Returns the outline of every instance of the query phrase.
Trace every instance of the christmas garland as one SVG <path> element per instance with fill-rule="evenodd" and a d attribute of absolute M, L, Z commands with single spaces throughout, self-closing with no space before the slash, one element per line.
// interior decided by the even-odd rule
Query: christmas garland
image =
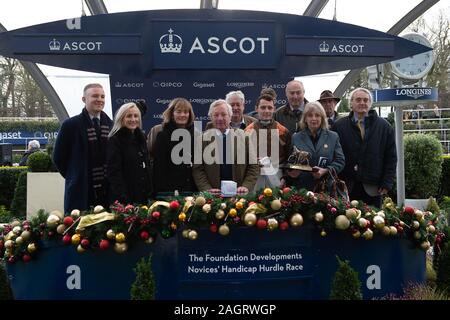
<path fill-rule="evenodd" d="M 36 257 L 38 245 L 41 240 L 61 241 L 67 245 L 73 245 L 79 253 L 89 250 L 106 250 L 112 247 L 118 253 L 126 253 L 129 244 L 138 241 L 143 241 L 148 244 L 153 243 L 158 235 L 168 239 L 180 231 L 186 239 L 197 240 L 199 228 L 208 228 L 212 232 L 226 237 L 234 227 L 254 227 L 273 232 L 277 230 L 283 231 L 289 228 L 298 228 L 305 224 L 313 223 L 322 236 L 336 229 L 341 230 L 356 238 L 372 239 L 376 234 L 391 237 L 407 237 L 418 247 L 427 250 L 434 244 L 439 245 L 444 239 L 444 222 L 438 214 L 409 207 L 397 208 L 390 198 L 385 198 L 381 211 L 355 200 L 349 202 L 339 199 L 330 198 L 327 194 L 317 194 L 303 189 L 299 190 L 289 188 L 275 189 L 266 188 L 257 193 L 241 197 L 225 198 L 204 192 L 188 197 L 176 197 L 139 206 L 125 205 L 116 202 L 110 208 L 110 213 L 100 206 L 84 213 L 74 209 L 68 217 L 57 211 L 47 213 L 41 210 L 29 221 L 14 221 L 10 224 L 4 225 L 0 231 L 0 258 L 12 263 L 20 260 L 27 262 Z"/>

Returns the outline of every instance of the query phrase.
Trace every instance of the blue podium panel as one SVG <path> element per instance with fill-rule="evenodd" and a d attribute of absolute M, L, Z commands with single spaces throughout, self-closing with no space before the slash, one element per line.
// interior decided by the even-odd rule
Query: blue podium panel
<path fill-rule="evenodd" d="M 82 254 L 76 252 L 75 247 L 46 242 L 40 244 L 38 256 L 29 263 L 6 264 L 15 299 L 129 299 L 131 286 L 135 278 L 134 269 L 140 258 L 153 254 L 152 267 L 156 284 L 156 299 L 229 299 L 328 299 L 334 274 L 338 267 L 336 256 L 343 260 L 349 260 L 352 267 L 359 273 L 364 299 L 402 293 L 402 288 L 409 282 L 425 282 L 425 252 L 411 246 L 409 239 L 389 238 L 378 235 L 372 240 L 354 239 L 345 232 L 335 231 L 323 238 L 314 226 L 305 226 L 298 229 L 269 232 L 247 227 L 233 228 L 228 236 L 222 236 L 203 229 L 198 231 L 198 239 L 194 241 L 183 238 L 181 234 L 169 239 L 159 239 L 152 245 L 137 243 L 130 246 L 128 252 L 120 255 L 111 249 L 106 251 L 88 251 Z"/>

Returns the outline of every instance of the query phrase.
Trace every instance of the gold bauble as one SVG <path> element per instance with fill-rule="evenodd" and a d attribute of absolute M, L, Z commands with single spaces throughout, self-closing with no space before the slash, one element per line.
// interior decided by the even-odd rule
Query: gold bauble
<path fill-rule="evenodd" d="M 298 213 L 296 213 L 292 215 L 290 219 L 290 223 L 292 227 L 300 227 L 303 223 L 304 220 L 303 219 L 302 215 Z"/>
<path fill-rule="evenodd" d="M 393 236 L 397 235 L 398 231 L 396 227 L 395 226 L 391 226 L 389 227 L 390 231 L 390 235 Z"/>
<path fill-rule="evenodd" d="M 57 233 L 59 234 L 63 234 L 66 229 L 65 225 L 63 224 L 59 224 L 56 229 Z"/>
<path fill-rule="evenodd" d="M 237 213 L 236 209 L 233 208 L 229 210 L 229 213 L 230 217 L 236 217 Z"/>
<path fill-rule="evenodd" d="M 147 244 L 153 244 L 154 242 L 154 238 L 150 236 L 148 239 L 144 240 L 144 243 Z"/>
<path fill-rule="evenodd" d="M 280 200 L 278 199 L 274 199 L 276 200 L 271 201 L 271 206 L 272 210 L 276 211 L 280 210 L 282 205 Z"/>
<path fill-rule="evenodd" d="M 103 206 L 99 205 L 97 205 L 96 207 L 95 205 L 93 212 L 96 213 L 100 213 L 104 211 L 105 210 Z"/>
<path fill-rule="evenodd" d="M 415 231 L 413 234 L 413 237 L 418 240 L 421 238 L 421 233 L 419 231 Z"/>
<path fill-rule="evenodd" d="M 23 229 L 19 226 L 15 226 L 12 230 L 12 232 L 16 235 L 17 235 L 21 234 L 22 230 Z"/>
<path fill-rule="evenodd" d="M 19 236 L 19 238 L 18 236 L 15 240 L 15 242 L 17 245 L 21 245 L 24 241 L 24 239 L 23 238 Z"/>
<path fill-rule="evenodd" d="M 27 230 L 26 230 L 22 232 L 20 236 L 26 241 L 28 241 L 29 240 L 31 236 L 31 232 Z"/>
<path fill-rule="evenodd" d="M 56 215 L 49 215 L 47 219 L 47 225 L 50 229 L 54 229 L 59 224 L 61 219 Z"/>
<path fill-rule="evenodd" d="M 202 211 L 207 214 L 208 213 L 211 211 L 211 205 L 209 204 L 204 204 L 202 207 Z"/>
<path fill-rule="evenodd" d="M 71 239 L 71 243 L 74 245 L 78 245 L 80 243 L 81 239 L 80 235 L 79 234 L 76 234 L 72 235 Z"/>
<path fill-rule="evenodd" d="M 182 231 L 182 235 L 184 238 L 188 238 L 189 234 L 189 232 L 192 230 L 190 229 L 186 229 Z"/>
<path fill-rule="evenodd" d="M 243 202 L 239 201 L 235 204 L 236 209 L 242 209 L 244 205 Z"/>
<path fill-rule="evenodd" d="M 54 211 L 50 212 L 50 215 L 54 215 L 58 216 L 61 220 L 64 218 L 64 215 L 61 211 L 57 210 L 52 210 Z"/>
<path fill-rule="evenodd" d="M 20 224 L 22 223 L 18 220 L 14 220 L 10 223 L 11 227 L 15 228 L 14 227 L 22 225 Z"/>
<path fill-rule="evenodd" d="M 365 228 L 367 226 L 368 222 L 365 218 L 362 218 L 358 219 L 358 224 L 361 228 Z"/>
<path fill-rule="evenodd" d="M 263 194 L 267 197 L 268 197 L 272 196 L 273 192 L 271 188 L 265 188 L 263 192 Z"/>
<path fill-rule="evenodd" d="M 185 201 L 188 202 L 193 202 L 194 201 L 194 197 L 190 196 L 186 196 L 188 197 L 185 197 Z"/>
<path fill-rule="evenodd" d="M 323 221 L 324 217 L 322 213 L 323 212 L 317 212 L 314 216 L 315 221 L 319 222 Z"/>
<path fill-rule="evenodd" d="M 430 225 L 427 227 L 427 231 L 430 233 L 435 233 L 436 229 L 434 225 Z"/>
<path fill-rule="evenodd" d="M 352 207 L 357 207 L 359 204 L 360 203 L 356 200 L 352 200 L 350 203 Z"/>
<path fill-rule="evenodd" d="M 216 212 L 215 217 L 218 219 L 223 219 L 225 217 L 225 213 L 224 210 L 220 209 Z"/>
<path fill-rule="evenodd" d="M 269 231 L 272 231 L 277 229 L 278 227 L 278 221 L 274 218 L 269 218 L 267 221 L 267 227 Z"/>
<path fill-rule="evenodd" d="M 424 214 L 421 210 L 415 210 L 414 215 L 415 213 L 415 217 L 419 220 L 423 218 Z"/>
<path fill-rule="evenodd" d="M 81 245 L 80 243 L 77 247 L 77 252 L 79 253 L 83 253 L 87 250 L 81 246 Z"/>
<path fill-rule="evenodd" d="M 377 216 L 373 217 L 373 222 L 375 227 L 379 229 L 383 228 L 385 225 L 385 220 L 382 216 L 376 215 Z"/>
<path fill-rule="evenodd" d="M 383 236 L 384 234 L 385 236 L 390 235 L 390 227 L 386 226 L 385 225 L 382 229 Z"/>
<path fill-rule="evenodd" d="M 218 230 L 219 234 L 222 234 L 220 235 L 224 236 L 228 235 L 230 231 L 229 227 L 225 224 L 223 225 L 221 225 Z"/>
<path fill-rule="evenodd" d="M 115 233 L 112 229 L 109 229 L 106 233 L 107 238 L 111 240 L 115 239 L 116 234 Z"/>
<path fill-rule="evenodd" d="M 418 221 L 414 220 L 412 223 L 412 227 L 417 230 L 418 229 L 420 228 L 420 223 Z"/>
<path fill-rule="evenodd" d="M 359 238 L 361 235 L 360 231 L 358 229 L 357 231 L 352 233 L 352 236 L 355 238 Z"/>
<path fill-rule="evenodd" d="M 371 229 L 367 229 L 362 235 L 366 240 L 369 240 L 373 238 L 373 231 Z"/>
<path fill-rule="evenodd" d="M 427 251 L 430 247 L 431 245 L 429 241 L 425 241 L 421 243 L 421 248 L 425 251 Z"/>
<path fill-rule="evenodd" d="M 198 238 L 198 234 L 197 231 L 193 230 L 191 230 L 190 232 L 189 230 L 188 237 L 191 240 L 196 240 Z"/>
<path fill-rule="evenodd" d="M 178 215 L 178 220 L 181 221 L 185 221 L 186 217 L 186 214 L 182 212 Z"/>
<path fill-rule="evenodd" d="M 29 245 L 28 243 L 27 250 L 30 253 L 34 253 L 37 249 L 37 247 L 35 243 L 30 243 Z"/>
<path fill-rule="evenodd" d="M 121 243 L 125 242 L 126 238 L 124 233 L 119 233 L 115 235 L 115 241 L 119 243 Z"/>
<path fill-rule="evenodd" d="M 357 218 L 358 214 L 355 208 L 351 208 L 347 209 L 345 214 L 348 219 L 352 220 Z"/>
<path fill-rule="evenodd" d="M 322 230 L 320 234 L 322 237 L 325 237 L 327 234 L 325 230 Z"/>
<path fill-rule="evenodd" d="M 201 207 L 206 203 L 206 199 L 202 196 L 200 196 L 196 198 L 195 201 L 195 205 Z"/>
<path fill-rule="evenodd" d="M 73 209 L 71 212 L 70 216 L 75 220 L 80 216 L 80 210 L 76 209 Z"/>
<path fill-rule="evenodd" d="M 221 203 L 220 206 L 221 209 L 224 210 L 225 210 L 227 206 L 226 203 Z"/>
<path fill-rule="evenodd" d="M 4 244 L 5 248 L 10 249 L 14 247 L 15 242 L 12 240 L 6 240 Z"/>
<path fill-rule="evenodd" d="M 347 217 L 346 215 L 338 215 L 335 220 L 335 224 L 336 228 L 340 230 L 344 230 L 348 229 L 350 225 L 350 221 Z"/>
<path fill-rule="evenodd" d="M 115 243 L 114 247 L 114 251 L 121 254 L 126 252 L 128 250 L 128 246 L 127 243 L 123 242 L 124 243 Z"/>
<path fill-rule="evenodd" d="M 253 213 L 247 213 L 244 217 L 244 223 L 248 226 L 254 226 L 256 224 L 257 218 L 255 214 Z"/>
<path fill-rule="evenodd" d="M 12 232 L 14 231 L 10 231 L 5 237 L 5 240 L 11 240 L 16 238 L 16 235 Z"/>

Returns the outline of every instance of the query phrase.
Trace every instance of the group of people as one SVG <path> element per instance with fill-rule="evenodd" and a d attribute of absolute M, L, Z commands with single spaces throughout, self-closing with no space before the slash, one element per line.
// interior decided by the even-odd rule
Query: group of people
<path fill-rule="evenodd" d="M 58 170 L 65 179 L 65 211 L 69 213 L 73 209 L 85 210 L 92 206 L 100 204 L 106 207 L 116 201 L 123 203 L 146 203 L 150 197 L 163 193 L 207 191 L 219 195 L 222 181 L 235 181 L 237 194 L 245 194 L 266 186 L 280 186 L 285 185 L 312 190 L 318 181 L 328 176 L 332 169 L 347 183 L 351 199 L 358 199 L 380 208 L 382 195 L 392 188 L 396 167 L 396 152 L 393 128 L 371 108 L 372 100 L 370 91 L 360 87 L 350 93 L 351 112 L 348 116 L 340 117 L 335 108 L 340 99 L 328 90 L 324 90 L 317 101 L 309 102 L 305 99 L 305 91 L 302 82 L 294 80 L 287 83 L 285 91 L 288 103 L 276 109 L 276 93 L 271 88 L 263 89 L 257 99 L 253 116 L 245 115 L 245 97 L 243 91 L 232 91 L 212 103 L 208 113 L 211 120 L 203 133 L 195 123 L 195 115 L 191 104 L 186 98 L 174 98 L 163 113 L 163 122 L 151 128 L 147 136 L 143 132 L 142 121 L 146 108 L 145 103 L 127 103 L 121 106 L 116 113 L 113 121 L 104 113 L 105 93 L 100 84 L 89 84 L 84 89 L 82 99 L 85 106 L 80 114 L 65 121 L 58 135 L 54 150 L 54 162 Z M 312 170 L 299 170 L 292 162 L 292 153 L 300 151 L 308 155 L 308 165 Z"/>

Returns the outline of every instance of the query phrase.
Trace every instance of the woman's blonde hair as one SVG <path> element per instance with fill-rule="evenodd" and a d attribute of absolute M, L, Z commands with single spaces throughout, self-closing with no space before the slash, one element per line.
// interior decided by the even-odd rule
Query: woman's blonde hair
<path fill-rule="evenodd" d="M 141 115 L 140 110 L 135 103 L 131 102 L 129 103 L 123 104 L 117 111 L 114 118 L 114 123 L 112 128 L 108 136 L 109 137 L 111 137 L 120 130 L 123 126 L 123 121 L 128 111 L 134 107 L 138 108 L 139 114 L 139 128 L 142 128 L 142 119 Z"/>
<path fill-rule="evenodd" d="M 321 117 L 321 129 L 328 129 L 328 123 L 326 114 L 324 109 L 320 102 L 314 101 L 313 102 L 309 102 L 306 104 L 299 123 L 300 129 L 303 130 L 308 127 L 306 121 L 306 116 L 310 113 L 314 112 L 318 113 Z"/>
<path fill-rule="evenodd" d="M 195 117 L 191 103 L 186 99 L 184 98 L 174 98 L 169 104 L 167 109 L 163 112 L 163 123 L 166 124 L 172 121 L 174 121 L 173 116 L 175 109 L 187 110 L 189 113 L 189 117 L 187 125 L 188 126 L 192 125 L 195 119 Z"/>

